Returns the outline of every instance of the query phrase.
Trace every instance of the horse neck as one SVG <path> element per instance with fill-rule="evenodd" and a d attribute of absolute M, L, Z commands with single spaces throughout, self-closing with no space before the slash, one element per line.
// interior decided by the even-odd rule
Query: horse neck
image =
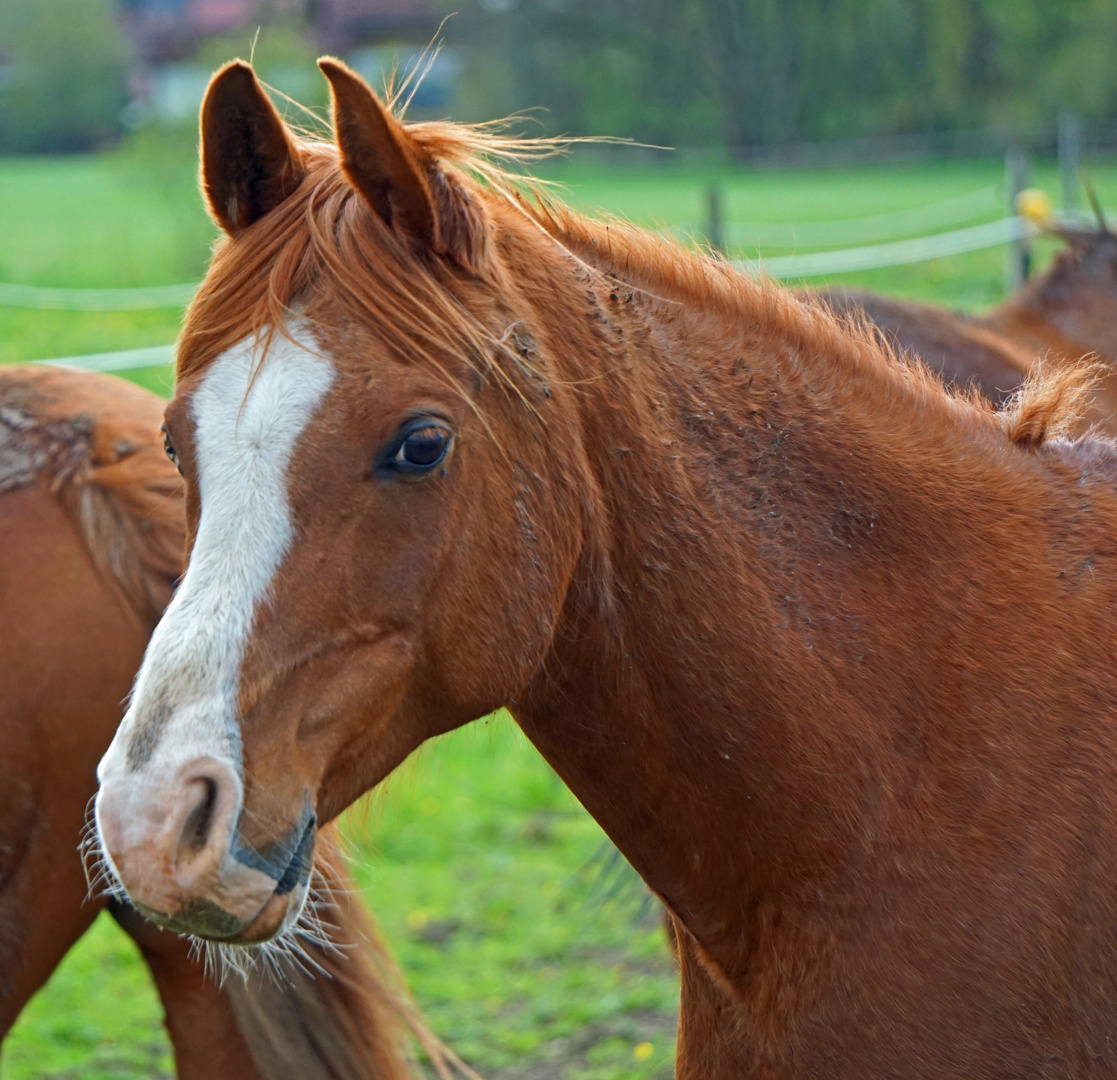
<path fill-rule="evenodd" d="M 513 710 L 524 730 L 648 882 L 731 979 L 745 963 L 740 913 L 772 893 L 811 889 L 830 874 L 871 811 L 861 791 L 865 777 L 885 767 L 887 739 L 875 716 L 910 712 L 912 686 L 896 644 L 920 625 L 923 588 L 956 588 L 959 582 L 934 580 L 946 548 L 981 528 L 979 454 L 972 450 L 969 496 L 960 495 L 942 461 L 957 456 L 967 422 L 979 442 L 992 423 L 912 371 L 907 375 L 784 294 L 729 278 L 729 270 L 701 270 L 713 284 L 709 294 L 666 303 L 568 262 L 562 319 L 552 298 L 550 340 L 565 343 L 561 362 L 576 386 L 577 421 L 596 491 L 581 575 L 572 588 L 550 663 Z M 951 506 L 945 533 L 924 537 L 917 516 L 936 504 Z M 866 585 L 866 573 L 890 587 L 900 575 L 887 563 L 904 544 L 906 585 L 885 595 Z M 920 469 L 920 496 L 913 500 L 907 478 Z M 883 627 L 872 611 L 886 603 L 892 620 Z M 559 273 L 539 295 L 560 296 Z M 592 247 L 580 244 L 575 254 L 592 259 Z M 663 279 L 645 287 L 666 293 Z"/>

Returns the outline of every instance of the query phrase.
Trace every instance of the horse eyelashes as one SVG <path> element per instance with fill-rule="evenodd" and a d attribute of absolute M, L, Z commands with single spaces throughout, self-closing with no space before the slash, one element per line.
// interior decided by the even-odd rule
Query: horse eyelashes
<path fill-rule="evenodd" d="M 379 475 L 387 477 L 400 476 L 420 477 L 430 473 L 445 461 L 452 442 L 452 432 L 442 423 L 425 417 L 415 419 L 404 426 L 377 460 L 375 471 Z"/>
<path fill-rule="evenodd" d="M 182 470 L 178 454 L 176 449 L 165 427 L 162 427 L 164 451 L 168 458 L 175 466 L 181 474 Z"/>

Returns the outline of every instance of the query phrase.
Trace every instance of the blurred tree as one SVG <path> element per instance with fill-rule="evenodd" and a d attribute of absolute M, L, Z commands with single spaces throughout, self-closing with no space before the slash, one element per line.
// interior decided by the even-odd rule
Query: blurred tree
<path fill-rule="evenodd" d="M 617 134 L 660 145 L 697 144 L 720 142 L 722 122 L 714 86 L 714 73 L 705 53 L 703 0 L 486 0 L 471 7 L 463 6 L 461 19 L 448 24 L 448 36 L 468 41 L 485 68 L 508 66 L 511 101 L 504 103 L 504 109 L 545 108 L 539 117 L 548 131 Z"/>
<path fill-rule="evenodd" d="M 449 37 L 467 39 L 489 67 L 509 70 L 507 109 L 545 106 L 544 123 L 552 131 L 629 135 L 643 141 L 676 145 L 725 144 L 741 156 L 760 146 L 799 140 L 844 139 L 859 136 L 1052 124 L 1059 111 L 1071 107 L 1090 119 L 1117 115 L 1117 4 L 1112 0 L 471 0 L 442 0 L 447 9 L 462 10 L 462 19 L 448 28 Z"/>
<path fill-rule="evenodd" d="M 250 59 L 258 75 L 275 93 L 275 102 L 293 123 L 313 126 L 311 118 L 296 105 L 315 107 L 324 112 L 329 100 L 327 84 L 314 64 L 320 53 L 305 22 L 284 12 L 269 12 L 266 7 L 258 9 L 256 20 L 248 27 L 207 39 L 198 50 L 192 61 L 207 70 L 214 70 L 234 58 Z M 196 126 L 192 116 L 190 126 Z"/>
<path fill-rule="evenodd" d="M 446 37 L 470 45 L 471 68 L 461 79 L 468 98 L 459 113 L 479 120 L 506 111 L 542 106 L 541 121 L 550 132 L 626 135 L 647 143 L 676 146 L 723 145 L 742 158 L 760 147 L 805 140 L 843 140 L 861 136 L 966 129 L 1019 129 L 1046 122 L 1070 107 L 1087 119 L 1117 116 L 1117 0 L 434 0 L 462 16 L 448 24 Z M 125 93 L 128 45 L 113 20 L 114 0 L 0 0 L 0 151 L 83 150 L 114 138 Z M 312 69 L 312 46 L 298 23 L 266 15 L 256 57 L 267 80 L 299 100 L 322 105 L 322 85 Z M 248 50 L 248 30 L 205 44 L 198 59 L 203 65 Z"/>
<path fill-rule="evenodd" d="M 114 4 L 106 0 L 0 0 L 0 58 L 3 64 L 3 79 L 0 85 L 0 149 L 11 152 L 62 152 L 87 150 L 111 140 L 120 132 L 119 113 L 126 100 L 128 49 L 126 39 L 113 20 Z"/>

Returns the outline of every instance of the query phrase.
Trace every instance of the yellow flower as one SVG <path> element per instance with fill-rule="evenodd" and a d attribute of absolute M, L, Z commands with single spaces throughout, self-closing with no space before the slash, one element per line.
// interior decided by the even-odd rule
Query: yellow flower
<path fill-rule="evenodd" d="M 1050 199 L 1046 192 L 1037 188 L 1029 188 L 1021 191 L 1017 194 L 1015 202 L 1016 209 L 1019 214 L 1035 224 L 1043 225 L 1050 221 L 1053 215 L 1053 207 Z"/>
<path fill-rule="evenodd" d="M 651 1042 L 645 1041 L 636 1045 L 633 1050 L 633 1057 L 638 1061 L 646 1061 L 654 1054 L 654 1047 Z"/>

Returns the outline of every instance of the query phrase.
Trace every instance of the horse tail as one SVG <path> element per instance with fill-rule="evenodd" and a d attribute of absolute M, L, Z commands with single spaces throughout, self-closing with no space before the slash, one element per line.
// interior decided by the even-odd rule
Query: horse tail
<path fill-rule="evenodd" d="M 279 970 L 253 970 L 244 978 L 230 974 L 224 986 L 241 1034 L 259 1072 L 269 1080 L 409 1080 L 419 1074 L 411 1050 L 412 1037 L 443 1080 L 451 1080 L 455 1073 L 478 1080 L 477 1075 L 433 1035 L 406 989 L 370 915 L 364 909 L 345 870 L 332 829 L 320 833 L 315 869 L 314 919 L 320 925 L 300 942 L 299 954 L 278 958 L 273 966 Z"/>

